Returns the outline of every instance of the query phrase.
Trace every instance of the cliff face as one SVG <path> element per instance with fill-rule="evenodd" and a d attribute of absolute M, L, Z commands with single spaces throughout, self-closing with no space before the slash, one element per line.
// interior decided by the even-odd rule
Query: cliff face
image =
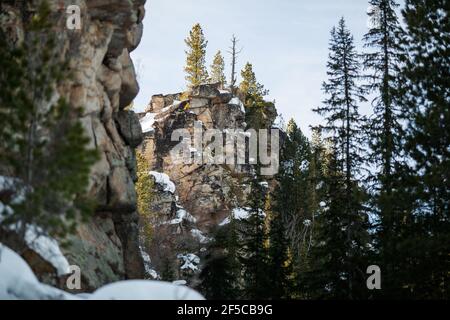
<path fill-rule="evenodd" d="M 152 265 L 159 273 L 168 268 L 167 264 L 171 265 L 178 279 L 189 279 L 190 285 L 195 285 L 195 274 L 201 266 L 210 235 L 211 230 L 225 222 L 231 213 L 246 205 L 246 200 L 250 190 L 250 179 L 254 172 L 248 154 L 244 164 L 239 164 L 235 161 L 212 161 L 207 150 L 218 142 L 223 148 L 223 155 L 229 154 L 234 155 L 248 152 L 248 143 L 244 146 L 235 143 L 239 137 L 250 140 L 250 134 L 246 129 L 247 125 L 244 107 L 240 99 L 234 96 L 227 90 L 219 90 L 217 85 L 203 85 L 183 94 L 155 95 L 144 113 L 139 115 L 144 134 L 144 141 L 137 149 L 151 166 L 156 183 L 149 209 L 160 217 L 151 246 L 147 248 L 152 260 Z M 198 262 L 189 268 L 185 258 L 189 254 L 199 255 Z M 180 159 L 174 152 L 180 145 L 184 146 L 186 152 L 190 153 L 188 157 Z M 272 124 L 274 119 L 267 119 Z M 213 133 L 213 138 L 208 132 Z"/>
<path fill-rule="evenodd" d="M 142 141 L 142 133 L 137 117 L 133 112 L 124 110 L 132 101 L 139 91 L 134 68 L 130 54 L 138 45 L 142 36 L 145 0 L 73 0 L 69 1 L 49 0 L 54 21 L 52 32 L 57 35 L 61 53 L 69 63 L 71 78 L 57 84 L 58 93 L 67 99 L 73 107 L 84 107 L 84 113 L 81 119 L 87 134 L 91 139 L 91 146 L 100 150 L 101 159 L 92 169 L 89 194 L 97 200 L 99 205 L 94 218 L 88 223 L 79 226 L 77 234 L 71 237 L 72 243 L 64 252 L 71 264 L 78 265 L 81 270 L 83 290 L 90 290 L 110 282 L 127 278 L 142 278 L 144 273 L 143 264 L 138 241 L 138 216 L 136 212 L 136 196 L 134 186 L 136 176 L 134 148 Z M 36 9 L 36 1 L 5 1 L 0 26 L 6 30 L 11 42 L 27 41 L 27 35 L 22 26 L 24 18 Z M 67 30 L 66 25 L 66 9 L 68 5 L 78 5 L 81 9 L 82 30 Z M 49 270 L 39 272 L 39 263 L 34 263 L 34 267 L 42 278 L 48 278 Z"/>
<path fill-rule="evenodd" d="M 226 91 L 220 91 L 212 85 L 205 85 L 192 92 L 185 98 L 180 94 L 153 96 L 146 112 L 140 115 L 144 130 L 144 141 L 138 149 L 151 165 L 152 170 L 167 174 L 175 185 L 179 203 L 192 215 L 196 218 L 198 226 L 205 231 L 210 227 L 219 223 L 230 214 L 231 209 L 243 202 L 246 189 L 245 183 L 248 173 L 249 167 L 245 165 L 235 165 L 208 163 L 206 158 L 196 162 L 194 157 L 201 153 L 200 146 L 196 146 L 194 140 L 196 129 L 204 135 L 208 129 L 217 129 L 225 136 L 227 130 L 245 130 L 245 114 L 241 102 Z M 173 133 L 178 130 L 185 130 L 192 139 L 188 147 L 192 153 L 192 163 L 174 158 L 170 152 L 180 143 L 177 138 L 172 141 Z M 153 119 L 152 126 L 149 126 L 148 119 Z M 203 140 L 203 148 L 210 143 Z"/>

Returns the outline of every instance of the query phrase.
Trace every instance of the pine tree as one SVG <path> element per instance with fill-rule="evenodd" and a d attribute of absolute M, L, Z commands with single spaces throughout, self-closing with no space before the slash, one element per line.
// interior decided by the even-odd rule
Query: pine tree
<path fill-rule="evenodd" d="M 358 103 L 365 100 L 364 96 L 365 91 L 357 84 L 360 77 L 360 64 L 351 33 L 346 27 L 344 18 L 342 18 L 337 28 L 333 28 L 331 33 L 330 52 L 328 64 L 328 71 L 329 81 L 323 85 L 324 92 L 329 96 L 324 102 L 324 106 L 314 109 L 318 113 L 326 117 L 326 125 L 324 129 L 332 134 L 333 143 L 336 149 L 336 164 L 345 177 L 345 194 L 341 195 L 340 184 L 336 183 L 333 193 L 337 193 L 336 198 L 330 198 L 329 208 L 336 208 L 337 216 L 332 219 L 340 219 L 332 226 L 336 228 L 345 229 L 345 238 L 343 242 L 341 231 L 336 230 L 337 239 L 328 238 L 324 246 L 330 246 L 330 250 L 338 243 L 345 254 L 339 258 L 342 263 L 333 270 L 347 283 L 346 294 L 349 299 L 361 297 L 362 290 L 366 291 L 364 278 L 367 265 L 365 259 L 368 248 L 367 216 L 363 206 L 365 198 L 359 181 L 362 164 L 361 147 L 362 137 L 362 119 L 358 111 Z M 335 293 L 330 292 L 330 297 Z"/>
<path fill-rule="evenodd" d="M 255 176 L 252 180 L 251 185 L 251 193 L 248 200 L 248 218 L 242 220 L 241 236 L 242 247 L 240 251 L 241 262 L 243 270 L 243 293 L 245 299 L 266 299 L 271 296 L 268 287 L 268 277 L 269 277 L 267 264 L 268 264 L 266 243 L 267 237 L 265 215 L 264 211 L 266 198 L 266 192 L 263 187 L 259 176 Z"/>
<path fill-rule="evenodd" d="M 246 123 L 252 128 L 257 130 L 263 128 L 270 128 L 271 124 L 267 119 L 274 119 L 277 115 L 275 106 L 273 102 L 265 101 L 264 98 L 270 92 L 264 88 L 264 86 L 257 81 L 255 73 L 254 73 L 252 64 L 247 63 L 241 72 L 242 80 L 239 87 L 239 91 L 244 102 L 246 114 Z"/>
<path fill-rule="evenodd" d="M 92 212 L 92 201 L 87 198 L 86 194 L 89 181 L 90 168 L 98 158 L 97 152 L 89 148 L 90 141 L 78 119 L 83 111 L 72 107 L 62 98 L 57 99 L 56 84 L 62 82 L 69 75 L 62 72 L 66 66 L 56 45 L 55 38 L 49 30 L 49 22 L 50 8 L 44 0 L 25 27 L 27 36 L 24 42 L 14 47 L 7 43 L 5 35 L 0 29 L 0 69 L 0 85 L 2 89 L 0 93 L 0 175 L 14 177 L 11 190 L 14 195 L 8 199 L 0 199 L 4 203 L 13 208 L 13 213 L 1 221 L 4 226 L 18 222 L 20 236 L 24 237 L 26 226 L 32 224 L 38 226 L 43 233 L 63 237 L 69 232 L 73 232 L 80 217 L 85 217 Z M 23 201 L 10 201 L 16 197 L 23 198 Z"/>
<path fill-rule="evenodd" d="M 315 234 L 310 256 L 311 266 L 301 276 L 301 282 L 302 290 L 306 298 L 321 299 L 347 299 L 349 296 L 349 276 L 350 270 L 346 260 L 348 253 L 347 241 L 348 237 L 347 232 L 348 226 L 343 213 L 343 209 L 346 205 L 346 194 L 345 175 L 341 169 L 341 164 L 338 158 L 338 149 L 334 147 L 328 156 L 328 164 L 324 178 L 325 192 L 321 199 L 321 208 L 315 219 Z M 360 284 L 364 284 L 363 279 Z"/>
<path fill-rule="evenodd" d="M 202 269 L 200 276 L 201 283 L 199 288 L 208 300 L 231 300 L 240 298 L 239 292 L 240 268 L 237 258 L 236 224 L 236 220 L 231 217 L 231 222 L 227 225 L 218 228 L 212 231 L 213 240 L 208 247 L 208 253 L 205 258 L 205 263 Z"/>
<path fill-rule="evenodd" d="M 450 298 L 450 264 L 449 255 L 450 231 L 450 190 L 449 185 L 450 163 L 449 158 L 450 132 L 447 127 L 450 122 L 449 88 L 450 70 L 450 63 L 448 58 L 450 54 L 450 43 L 449 2 L 442 0 L 435 1 L 427 0 L 407 0 L 403 12 L 406 24 L 405 36 L 402 40 L 402 46 L 405 53 L 402 57 L 403 66 L 400 73 L 401 87 L 400 97 L 408 123 L 405 148 L 409 159 L 407 168 L 404 175 L 410 184 L 403 186 L 408 193 L 412 194 L 415 208 L 402 217 L 406 221 L 403 233 L 403 241 L 398 245 L 404 256 L 403 286 L 414 298 L 445 299 Z"/>
<path fill-rule="evenodd" d="M 394 0 L 370 0 L 371 10 L 368 15 L 372 22 L 372 26 L 364 38 L 365 46 L 368 50 L 364 57 L 364 68 L 370 72 L 368 76 L 370 91 L 375 93 L 375 97 L 372 102 L 373 114 L 368 125 L 369 141 L 371 152 L 367 162 L 374 167 L 370 183 L 373 189 L 374 199 L 374 210 L 379 218 L 379 226 L 377 227 L 376 246 L 380 258 L 376 261 L 383 271 L 384 286 L 381 294 L 385 297 L 392 295 L 391 289 L 398 279 L 397 260 L 399 253 L 396 248 L 398 240 L 396 237 L 400 234 L 401 216 L 403 201 L 394 192 L 398 183 L 395 170 L 400 164 L 402 160 L 402 128 L 400 122 L 400 112 L 396 97 L 398 86 L 398 79 L 397 75 L 399 67 L 401 53 L 398 38 L 401 31 L 395 10 L 399 6 Z"/>
<path fill-rule="evenodd" d="M 264 86 L 257 82 L 255 72 L 254 74 L 252 63 L 247 62 L 244 68 L 241 72 L 242 81 L 239 87 L 240 91 L 245 95 L 247 99 L 251 98 L 254 99 L 258 98 L 261 99 L 268 94 L 268 91 L 264 89 Z"/>
<path fill-rule="evenodd" d="M 201 26 L 197 22 L 193 27 L 188 38 L 184 40 L 187 46 L 188 46 L 188 50 L 186 52 L 187 57 L 185 71 L 187 74 L 186 79 L 190 88 L 206 83 L 208 80 L 208 73 L 206 69 L 205 62 L 207 42 L 204 36 Z"/>
<path fill-rule="evenodd" d="M 221 51 L 218 51 L 214 57 L 213 63 L 211 66 L 211 75 L 210 82 L 213 83 L 220 83 L 221 88 L 224 88 L 226 84 L 226 79 L 224 71 L 225 69 L 225 64 Z"/>
<path fill-rule="evenodd" d="M 289 254 L 288 239 L 287 241 L 283 218 L 281 213 L 273 211 L 270 218 L 269 240 L 268 257 L 268 272 L 271 276 L 268 280 L 268 288 L 270 288 L 270 299 L 284 299 L 289 297 L 291 293 L 290 286 L 291 288 L 291 283 L 290 278 L 292 274 L 291 269 L 291 262 Z"/>

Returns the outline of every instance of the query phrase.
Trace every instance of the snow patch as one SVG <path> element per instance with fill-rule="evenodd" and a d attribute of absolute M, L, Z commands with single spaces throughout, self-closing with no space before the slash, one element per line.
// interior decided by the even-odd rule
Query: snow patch
<path fill-rule="evenodd" d="M 172 182 L 167 174 L 163 173 L 156 172 L 154 171 L 150 171 L 149 174 L 153 176 L 155 179 L 156 183 L 162 186 L 163 186 L 164 189 L 163 190 L 171 193 L 175 193 L 176 188 L 174 183 Z"/>
<path fill-rule="evenodd" d="M 85 293 L 74 295 L 50 286 L 40 283 L 27 263 L 15 252 L 0 243 L 0 300 L 109 300 L 204 300 L 203 296 L 188 287 L 160 281 L 136 280 L 130 280 L 113 283 L 105 286 L 97 290 L 92 294 Z"/>
<path fill-rule="evenodd" d="M 194 238 L 195 238 L 202 244 L 208 243 L 211 239 L 207 237 L 203 234 L 203 232 L 198 229 L 191 229 L 191 233 Z"/>
<path fill-rule="evenodd" d="M 237 220 L 241 220 L 246 219 L 249 217 L 251 210 L 251 209 L 247 207 L 243 208 L 237 207 L 239 208 L 234 208 L 231 214 L 232 217 Z M 223 226 L 230 223 L 231 219 L 230 217 L 226 217 L 219 225 L 219 226 Z"/>
<path fill-rule="evenodd" d="M 140 123 L 142 128 L 142 132 L 144 133 L 153 132 L 154 130 L 153 125 L 155 121 L 155 116 L 156 118 L 157 113 L 147 113 L 141 120 L 140 118 Z"/>
<path fill-rule="evenodd" d="M 192 253 L 187 253 L 189 254 L 178 254 L 177 257 L 178 259 L 182 260 L 183 264 L 180 268 L 182 270 L 190 269 L 190 270 L 194 271 L 198 271 L 199 269 L 197 265 L 200 263 L 200 258 L 196 255 Z"/>
<path fill-rule="evenodd" d="M 243 102 L 237 97 L 233 97 L 228 104 L 235 105 L 239 106 L 242 112 L 245 113 L 245 108 Z"/>
<path fill-rule="evenodd" d="M 128 280 L 126 281 L 122 281 L 107 285 L 97 290 L 90 296 L 90 300 L 204 300 L 203 296 L 191 289 L 185 286 L 181 286 L 166 282 L 149 280 L 146 281 L 142 280 Z"/>
<path fill-rule="evenodd" d="M 15 300 L 73 300 L 80 299 L 75 296 L 58 289 L 40 283 L 27 263 L 15 252 L 0 243 L 0 299 Z"/>

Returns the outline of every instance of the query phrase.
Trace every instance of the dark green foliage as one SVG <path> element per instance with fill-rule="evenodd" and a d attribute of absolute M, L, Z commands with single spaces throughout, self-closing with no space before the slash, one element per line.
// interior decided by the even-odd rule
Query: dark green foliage
<path fill-rule="evenodd" d="M 240 274 L 240 267 L 237 255 L 238 243 L 237 238 L 236 221 L 232 218 L 230 223 L 222 227 L 218 227 L 215 231 L 212 232 L 213 240 L 208 246 L 208 253 L 205 258 L 205 264 L 202 269 L 200 276 L 201 283 L 199 289 L 205 296 L 208 300 L 231 300 L 240 298 L 240 290 L 239 286 Z"/>
<path fill-rule="evenodd" d="M 448 129 L 450 121 L 450 60 L 450 24 L 448 18 L 450 10 L 450 2 L 441 0 L 407 0 L 403 13 L 406 23 L 405 35 L 402 39 L 403 57 L 400 75 L 401 89 L 399 97 L 408 122 L 405 149 L 409 160 L 399 173 L 407 184 L 402 185 L 412 197 L 414 207 L 403 218 L 406 222 L 403 229 L 403 239 L 398 245 L 403 257 L 402 287 L 414 298 L 442 299 L 450 297 L 450 245 L 450 210 L 450 176 L 450 130 Z"/>
<path fill-rule="evenodd" d="M 315 244 L 315 257 L 310 259 L 315 260 L 316 264 L 312 269 L 311 282 L 315 282 L 313 290 L 321 297 L 340 298 L 363 298 L 367 289 L 365 283 L 365 271 L 368 265 L 366 260 L 369 246 L 368 225 L 367 214 L 364 209 L 365 195 L 361 188 L 359 180 L 363 161 L 361 154 L 362 130 L 363 121 L 358 112 L 358 102 L 365 101 L 364 95 L 365 91 L 357 84 L 360 77 L 360 64 L 358 55 L 355 49 L 352 36 L 345 26 L 345 22 L 342 17 L 337 28 L 333 28 L 331 33 L 330 52 L 328 64 L 328 71 L 329 81 L 323 85 L 324 91 L 328 96 L 323 106 L 314 110 L 324 116 L 327 123 L 324 128 L 326 132 L 330 132 L 333 145 L 333 159 L 328 178 L 327 185 L 328 190 L 324 198 L 325 209 L 319 214 L 317 220 L 318 232 Z"/>
<path fill-rule="evenodd" d="M 268 273 L 268 259 L 266 243 L 267 239 L 267 234 L 264 210 L 266 201 L 266 189 L 261 185 L 262 179 L 258 176 L 254 176 L 251 183 L 251 193 L 249 197 L 248 205 L 249 217 L 241 221 L 241 233 L 240 235 L 242 248 L 239 250 L 240 260 L 243 270 L 243 294 L 246 299 L 268 299 L 271 295 L 268 284 L 268 279 L 270 276 Z"/>
<path fill-rule="evenodd" d="M 398 72 L 400 65 L 401 51 L 398 38 L 402 34 L 396 12 L 398 5 L 394 0 L 370 0 L 370 4 L 374 10 L 368 14 L 373 23 L 372 27 L 364 38 L 367 50 L 364 61 L 364 68 L 368 71 L 369 89 L 376 95 L 372 102 L 373 110 L 373 115 L 368 123 L 368 143 L 371 150 L 367 162 L 371 164 L 374 168 L 369 181 L 372 193 L 373 212 L 377 214 L 377 223 L 374 227 L 376 232 L 375 247 L 377 251 L 376 263 L 383 271 L 383 291 L 374 293 L 386 297 L 398 295 L 399 264 L 402 257 L 396 244 L 400 241 L 403 212 L 408 202 L 394 190 L 400 190 L 398 170 L 402 165 L 404 136 L 400 120 L 400 109 L 396 95 L 398 91 Z"/>
<path fill-rule="evenodd" d="M 58 52 L 55 39 L 49 31 L 49 8 L 44 1 L 30 23 L 26 26 L 28 37 L 24 43 L 15 47 L 5 42 L 5 36 L 0 34 L 0 67 L 2 71 L 0 75 L 0 164 L 1 174 L 15 178 L 12 189 L 16 196 L 24 195 L 25 201 L 5 203 L 13 208 L 14 214 L 8 216 L 2 223 L 6 224 L 19 222 L 22 236 L 27 223 L 37 224 L 44 232 L 62 236 L 66 233 L 74 230 L 75 224 L 79 217 L 88 214 L 92 208 L 92 203 L 86 197 L 90 168 L 97 159 L 97 152 L 88 148 L 89 141 L 80 122 L 76 120 L 80 115 L 82 110 L 74 110 L 61 97 L 59 99 L 54 85 L 69 75 L 64 74 L 65 65 Z"/>
<path fill-rule="evenodd" d="M 277 203 L 276 207 L 270 211 L 269 240 L 268 257 L 268 274 L 272 275 L 268 279 L 268 286 L 270 289 L 270 299 L 279 299 L 288 298 L 291 294 L 291 281 L 290 277 L 292 273 L 291 268 L 292 267 L 289 255 L 289 245 L 286 233 L 285 221 L 283 219 L 284 212 L 282 210 L 282 203 Z"/>

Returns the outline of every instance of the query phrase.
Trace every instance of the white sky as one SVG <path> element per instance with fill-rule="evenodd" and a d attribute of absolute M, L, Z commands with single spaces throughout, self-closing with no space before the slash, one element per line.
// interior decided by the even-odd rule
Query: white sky
<path fill-rule="evenodd" d="M 310 110 L 319 105 L 324 98 L 320 86 L 326 79 L 326 63 L 328 55 L 328 45 L 330 29 L 339 22 L 341 15 L 346 18 L 348 26 L 354 35 L 357 47 L 361 50 L 361 40 L 367 29 L 367 12 L 368 4 L 366 0 L 169 0 L 147 0 L 144 35 L 140 46 L 131 54 L 138 71 L 141 90 L 135 101 L 135 109 L 140 112 L 146 107 L 152 95 L 173 93 L 183 91 L 186 85 L 184 71 L 186 47 L 184 41 L 193 25 L 198 22 L 202 25 L 206 37 L 209 42 L 207 49 L 207 64 L 210 65 L 214 54 L 220 49 L 225 54 L 230 44 L 230 39 L 233 32 L 240 40 L 240 45 L 243 49 L 238 62 L 239 71 L 248 60 L 253 64 L 257 78 L 270 92 L 270 99 L 275 100 L 278 111 L 283 114 L 285 121 L 293 117 L 309 137 L 309 126 L 318 124 L 322 119 Z M 229 77 L 229 56 L 225 55 L 227 66 L 227 77 Z"/>

